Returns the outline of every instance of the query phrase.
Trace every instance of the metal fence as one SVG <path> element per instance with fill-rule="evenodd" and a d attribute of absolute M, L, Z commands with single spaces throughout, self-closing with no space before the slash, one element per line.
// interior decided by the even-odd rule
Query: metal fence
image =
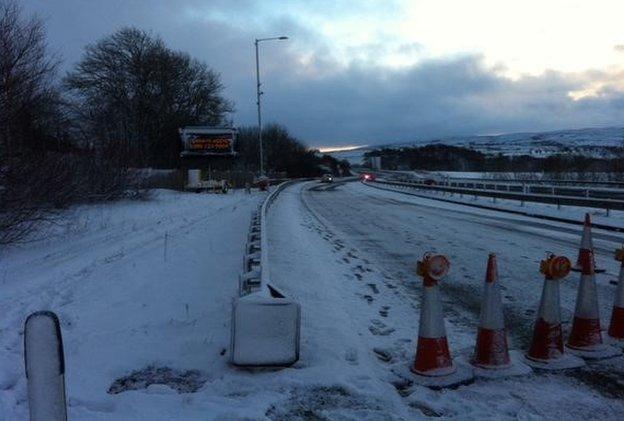
<path fill-rule="evenodd" d="M 513 200 L 542 203 L 600 208 L 608 210 L 624 210 L 624 189 L 582 186 L 565 186 L 550 184 L 532 184 L 513 181 L 458 179 L 449 179 L 433 183 L 429 180 L 423 179 L 407 179 L 404 175 L 398 174 L 393 179 L 378 179 L 376 183 L 391 185 L 401 188 L 410 188 L 424 190 L 449 192 L 461 195 L 471 195 Z"/>

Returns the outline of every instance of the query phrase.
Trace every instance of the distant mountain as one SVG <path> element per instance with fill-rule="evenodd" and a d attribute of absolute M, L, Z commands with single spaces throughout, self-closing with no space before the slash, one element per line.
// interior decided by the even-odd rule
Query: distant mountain
<path fill-rule="evenodd" d="M 395 148 L 441 144 L 465 147 L 476 150 L 486 154 L 521 155 L 530 155 L 536 157 L 544 157 L 558 153 L 590 155 L 597 157 L 614 157 L 614 147 L 624 147 L 624 127 L 611 127 L 607 128 L 593 128 L 562 130 L 546 132 L 532 132 L 482 136 L 457 136 L 428 140 L 423 140 L 362 147 L 358 149 L 329 153 L 339 159 L 346 159 L 353 164 L 360 164 L 365 152 L 381 148 Z"/>

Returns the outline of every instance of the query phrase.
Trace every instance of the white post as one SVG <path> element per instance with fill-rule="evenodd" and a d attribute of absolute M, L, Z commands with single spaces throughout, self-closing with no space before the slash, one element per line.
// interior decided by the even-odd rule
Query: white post
<path fill-rule="evenodd" d="M 28 398 L 30 417 L 30 421 L 67 421 L 64 373 L 65 369 L 63 347 L 59 321 L 54 312 L 42 311 L 31 314 L 25 322 L 24 337 L 25 368 L 27 380 Z"/>

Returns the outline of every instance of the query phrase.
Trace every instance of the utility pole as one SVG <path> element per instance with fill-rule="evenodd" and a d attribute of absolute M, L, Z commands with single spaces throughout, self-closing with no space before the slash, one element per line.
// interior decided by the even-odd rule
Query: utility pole
<path fill-rule="evenodd" d="M 255 49 L 256 69 L 257 104 L 258 132 L 258 137 L 260 161 L 260 176 L 265 175 L 264 166 L 264 150 L 262 136 L 261 102 L 261 96 L 263 93 L 261 90 L 260 74 L 259 65 L 259 43 L 264 41 L 281 40 L 286 40 L 289 38 L 285 36 L 276 37 L 259 39 L 254 40 Z"/>

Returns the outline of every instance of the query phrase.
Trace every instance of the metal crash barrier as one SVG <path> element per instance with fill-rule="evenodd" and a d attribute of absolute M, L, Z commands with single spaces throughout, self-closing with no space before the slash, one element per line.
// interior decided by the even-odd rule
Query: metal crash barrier
<path fill-rule="evenodd" d="M 299 359 L 300 339 L 301 308 L 298 302 L 288 297 L 271 283 L 268 253 L 268 240 L 266 226 L 267 211 L 280 192 L 295 181 L 287 181 L 279 185 L 265 200 L 259 210 L 253 213 L 243 260 L 243 271 L 239 277 L 239 295 L 232 304 L 230 353 L 230 362 L 237 366 L 290 366 Z"/>

